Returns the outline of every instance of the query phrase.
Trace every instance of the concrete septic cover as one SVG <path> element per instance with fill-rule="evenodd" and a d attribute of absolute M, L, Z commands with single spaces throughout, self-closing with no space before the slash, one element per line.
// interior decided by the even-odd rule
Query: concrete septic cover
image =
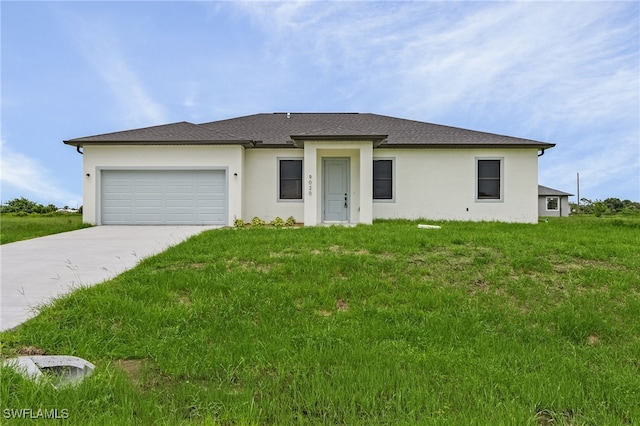
<path fill-rule="evenodd" d="M 95 369 L 95 365 L 81 358 L 73 356 L 47 356 L 44 355 L 40 356 L 22 356 L 6 360 L 2 363 L 13 368 L 25 376 L 33 380 L 41 380 L 45 375 L 49 375 L 55 388 L 60 385 L 79 383 L 83 378 L 90 376 Z"/>

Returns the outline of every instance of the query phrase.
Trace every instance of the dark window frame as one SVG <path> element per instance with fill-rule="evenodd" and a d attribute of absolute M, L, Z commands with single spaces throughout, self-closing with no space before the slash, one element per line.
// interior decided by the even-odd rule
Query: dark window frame
<path fill-rule="evenodd" d="M 302 201 L 303 197 L 303 158 L 278 158 L 278 201 L 283 201 L 287 202 L 296 201 Z M 282 166 L 286 161 L 286 164 L 300 163 L 294 167 L 299 167 L 299 170 L 284 170 L 288 168 Z M 295 190 L 292 190 L 283 188 L 283 183 L 297 183 Z M 289 176 L 285 177 L 282 174 L 286 172 L 293 172 L 297 175 L 293 177 Z"/>
<path fill-rule="evenodd" d="M 395 158 L 374 158 L 372 168 L 373 181 L 372 196 L 374 201 L 381 202 L 395 202 Z M 380 176 L 376 174 L 376 162 L 385 162 L 390 164 L 388 175 Z M 384 186 L 388 186 L 388 190 L 381 194 L 380 193 L 376 194 L 376 183 L 387 184 Z"/>
<path fill-rule="evenodd" d="M 560 207 L 560 197 L 558 196 L 547 196 L 546 199 L 546 210 L 549 211 L 559 211 Z M 551 200 L 555 200 L 556 206 L 555 204 L 555 208 L 549 208 L 549 204 Z"/>
<path fill-rule="evenodd" d="M 488 157 L 486 158 L 476 158 L 476 184 L 476 201 L 481 202 L 499 202 L 503 201 L 504 195 L 504 158 Z"/>

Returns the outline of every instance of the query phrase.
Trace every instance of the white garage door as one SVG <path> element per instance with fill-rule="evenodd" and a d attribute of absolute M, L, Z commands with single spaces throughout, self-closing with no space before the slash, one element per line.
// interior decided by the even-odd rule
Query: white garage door
<path fill-rule="evenodd" d="M 102 170 L 102 224 L 121 224 L 174 225 L 191 224 L 226 225 L 227 204 L 226 193 L 226 178 L 224 170 Z"/>

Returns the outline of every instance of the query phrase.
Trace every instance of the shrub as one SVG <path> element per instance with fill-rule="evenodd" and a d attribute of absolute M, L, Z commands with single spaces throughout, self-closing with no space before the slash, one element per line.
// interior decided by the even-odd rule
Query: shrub
<path fill-rule="evenodd" d="M 286 221 L 284 225 L 290 227 L 295 225 L 296 223 L 296 221 L 294 217 L 293 216 L 289 216 Z"/>
<path fill-rule="evenodd" d="M 239 228 L 243 228 L 245 224 L 243 219 L 239 218 L 238 218 L 234 220 L 234 227 Z"/>
<path fill-rule="evenodd" d="M 262 227 L 265 225 L 265 221 L 256 216 L 251 221 L 251 225 L 257 227 Z"/>
<path fill-rule="evenodd" d="M 622 211 L 621 212 L 622 215 L 629 216 L 635 216 L 640 215 L 640 209 L 633 205 L 629 205 L 629 206 L 624 207 Z"/>
<path fill-rule="evenodd" d="M 598 217 L 607 212 L 607 208 L 606 204 L 600 201 L 596 201 L 593 205 L 593 211 L 595 216 Z"/>
<path fill-rule="evenodd" d="M 284 220 L 283 219 L 279 217 L 275 217 L 273 221 L 271 223 L 272 226 L 276 228 L 282 228 L 285 224 Z"/>

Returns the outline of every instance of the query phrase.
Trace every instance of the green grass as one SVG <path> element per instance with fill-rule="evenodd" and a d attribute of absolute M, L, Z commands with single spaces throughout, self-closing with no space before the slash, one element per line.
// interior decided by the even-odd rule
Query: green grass
<path fill-rule="evenodd" d="M 73 354 L 97 364 L 96 374 L 75 388 L 53 389 L 27 381 L 7 369 L 2 370 L 0 408 L 67 409 L 69 424 L 434 424 L 496 425 L 532 424 L 611 425 L 640 423 L 640 221 L 569 218 L 533 225 L 443 222 L 440 230 L 419 230 L 415 221 L 382 221 L 354 228 L 230 229 L 208 231 L 143 262 L 139 266 L 102 285 L 78 291 L 42 309 L 40 315 L 13 331 L 0 334 L 3 356 L 11 356 L 32 345 L 50 354 Z"/>
<path fill-rule="evenodd" d="M 4 244 L 74 230 L 92 226 L 82 222 L 82 215 L 70 213 L 56 213 L 52 214 L 34 214 L 26 216 L 20 216 L 12 214 L 2 214 L 0 217 L 0 244 Z"/>

